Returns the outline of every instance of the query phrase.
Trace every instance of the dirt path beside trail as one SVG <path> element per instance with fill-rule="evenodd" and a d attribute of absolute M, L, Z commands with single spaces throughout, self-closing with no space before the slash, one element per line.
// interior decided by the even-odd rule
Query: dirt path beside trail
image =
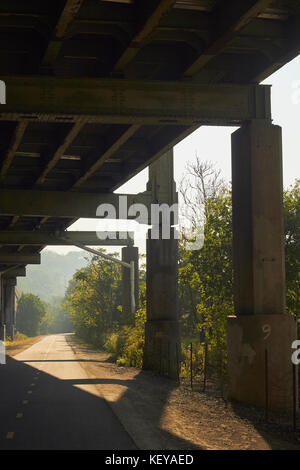
<path fill-rule="evenodd" d="M 6 355 L 12 357 L 21 352 L 25 350 L 31 346 L 35 343 L 41 340 L 44 336 L 35 336 L 37 337 L 32 337 L 22 340 L 10 341 L 6 341 L 5 344 L 5 349 Z"/>
<path fill-rule="evenodd" d="M 94 350 L 75 341 L 74 337 L 69 336 L 68 340 L 83 368 L 94 377 L 93 381 L 97 386 L 101 394 L 109 404 L 137 445 L 141 449 L 170 450 L 190 450 L 194 449 L 217 450 L 227 450 L 231 449 L 248 450 L 292 449 L 300 450 L 300 433 L 296 438 L 288 426 L 280 426 L 276 424 L 265 424 L 261 410 L 239 405 L 226 404 L 222 399 L 210 396 L 204 393 L 193 392 L 187 387 L 178 385 L 173 381 L 150 372 L 132 368 L 119 367 L 110 361 L 108 354 Z"/>

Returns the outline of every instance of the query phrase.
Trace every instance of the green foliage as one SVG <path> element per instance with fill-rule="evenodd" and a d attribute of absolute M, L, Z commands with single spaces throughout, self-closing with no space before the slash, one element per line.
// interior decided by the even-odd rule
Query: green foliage
<path fill-rule="evenodd" d="M 73 332 L 73 326 L 67 311 L 64 305 L 64 298 L 59 298 L 53 299 L 53 304 L 48 304 L 42 301 L 36 296 L 32 294 L 22 294 L 18 302 L 17 313 L 17 327 L 19 331 L 19 334 L 24 333 L 29 336 L 34 336 L 38 334 L 44 335 L 49 334 Z"/>
<path fill-rule="evenodd" d="M 135 322 L 135 326 L 128 328 L 126 338 L 125 344 L 122 355 L 117 362 L 120 366 L 122 364 L 125 365 L 132 366 L 141 368 L 143 361 L 143 353 L 145 337 L 145 332 L 146 312 L 145 308 L 139 310 L 136 314 Z"/>
<path fill-rule="evenodd" d="M 51 333 L 50 332 L 51 326 L 53 322 L 54 316 L 52 309 L 50 304 L 44 303 L 45 311 L 45 312 L 42 318 L 41 319 L 39 327 L 39 334 L 43 335 Z"/>
<path fill-rule="evenodd" d="M 103 345 L 107 336 L 108 332 L 112 331 L 115 323 L 120 322 L 122 313 L 119 308 L 121 301 L 120 297 L 121 287 L 121 270 L 119 266 L 105 259 L 98 257 L 93 257 L 91 262 L 88 266 L 77 271 L 74 276 L 67 293 L 67 298 L 64 307 L 68 312 L 72 320 L 76 334 L 84 340 L 96 345 Z"/>
<path fill-rule="evenodd" d="M 121 337 L 120 333 L 117 332 L 113 332 L 108 336 L 104 345 L 104 349 L 110 354 L 112 359 L 116 360 L 121 353 L 122 350 L 124 346 L 124 341 L 120 341 Z"/>
<path fill-rule="evenodd" d="M 146 311 L 144 307 L 136 312 L 135 319 L 135 326 L 123 326 L 116 331 L 110 334 L 107 339 L 104 346 L 105 350 L 110 353 L 112 358 L 121 366 L 132 366 L 141 368 L 143 359 L 144 335 L 146 316 Z"/>
<path fill-rule="evenodd" d="M 20 333 L 18 330 L 15 334 L 14 340 L 15 342 L 20 341 L 24 341 L 28 339 L 28 336 L 25 336 L 27 335 Z"/>
<path fill-rule="evenodd" d="M 41 326 L 43 329 L 43 319 L 46 314 L 46 305 L 36 296 L 32 294 L 22 294 L 19 300 L 16 315 L 16 326 L 19 332 L 31 337 L 40 334 Z"/>
<path fill-rule="evenodd" d="M 206 201 L 206 219 L 204 228 L 205 242 L 201 250 L 188 251 L 181 245 L 181 256 L 179 270 L 179 289 L 182 293 L 180 299 L 180 309 L 183 313 L 182 318 L 183 334 L 199 338 L 201 342 L 208 341 L 218 347 L 225 347 L 226 317 L 233 312 L 232 283 L 232 257 L 231 252 L 232 248 L 231 213 L 231 195 L 229 190 L 223 190 L 218 194 Z"/>
<path fill-rule="evenodd" d="M 64 303 L 66 299 L 61 297 L 52 298 L 52 302 L 49 306 L 49 312 L 50 322 L 48 326 L 48 333 L 54 334 L 63 333 L 68 333 L 73 332 L 73 326 L 69 315 Z"/>
<path fill-rule="evenodd" d="M 182 354 L 183 362 L 182 371 L 183 375 L 188 375 L 190 356 L 188 343 L 193 342 L 193 362 L 201 373 L 204 373 L 205 354 L 209 354 L 209 363 L 213 370 L 218 370 L 221 376 L 225 375 L 227 355 L 226 350 L 226 339 L 227 317 L 233 313 L 232 221 L 231 190 L 218 183 L 217 177 L 212 177 L 213 171 L 210 165 L 197 168 L 201 179 L 199 200 L 204 206 L 199 217 L 194 209 L 195 230 L 200 230 L 203 223 L 205 240 L 203 249 L 190 251 L 184 241 L 179 242 L 179 262 L 178 285 L 180 318 L 184 342 Z M 118 364 L 138 367 L 142 366 L 146 312 L 146 288 L 145 269 L 140 270 L 140 303 L 143 307 L 137 312 L 133 324 L 131 318 L 124 318 L 121 306 L 121 270 L 115 264 L 96 256 L 88 266 L 78 270 L 69 284 L 63 309 L 66 315 L 70 315 L 77 335 L 87 342 L 104 347 Z M 288 312 L 294 314 L 300 311 L 300 184 L 298 180 L 294 186 L 284 192 L 285 237 L 286 245 L 287 301 Z M 207 191 L 205 177 L 206 173 L 214 183 Z M 186 198 L 191 205 L 193 200 Z"/>
<path fill-rule="evenodd" d="M 289 313 L 300 315 L 300 180 L 296 180 L 294 185 L 284 192 L 284 205 L 285 227 L 285 240 L 286 272 L 287 294 L 287 308 Z"/>
<path fill-rule="evenodd" d="M 14 340 L 12 342 L 11 337 L 7 336 L 5 342 L 5 346 L 7 347 L 17 345 L 18 343 L 22 343 L 26 342 L 31 339 L 29 337 L 24 334 L 17 331 L 14 336 Z"/>
<path fill-rule="evenodd" d="M 121 270 L 119 266 L 101 257 L 94 257 L 88 266 L 77 271 L 69 284 L 64 305 L 65 310 L 70 315 L 77 336 L 90 344 L 103 347 L 119 365 L 142 366 L 142 362 L 144 339 L 144 326 L 146 319 L 146 311 L 145 306 L 136 312 L 134 322 L 131 318 L 125 318 L 121 306 Z M 141 266 L 140 273 L 140 303 L 145 305 L 145 270 Z"/>
<path fill-rule="evenodd" d="M 232 225 L 231 194 L 228 189 L 224 189 L 217 194 L 205 200 L 205 223 L 204 227 L 205 241 L 203 248 L 197 251 L 188 251 L 182 242 L 180 246 L 179 283 L 179 298 L 183 336 L 192 338 L 196 352 L 202 355 L 204 342 L 208 344 L 210 349 L 210 360 L 226 364 L 226 338 L 227 316 L 233 314 L 233 290 L 232 245 Z M 289 313 L 295 314 L 300 312 L 300 183 L 298 179 L 295 185 L 284 192 L 284 203 L 286 254 L 286 278 L 287 308 Z M 183 348 L 183 364 L 187 362 L 188 353 Z M 183 365 L 183 374 L 185 374 L 185 366 Z M 204 362 L 198 359 L 199 365 Z M 221 354 L 221 359 L 217 359 Z"/>

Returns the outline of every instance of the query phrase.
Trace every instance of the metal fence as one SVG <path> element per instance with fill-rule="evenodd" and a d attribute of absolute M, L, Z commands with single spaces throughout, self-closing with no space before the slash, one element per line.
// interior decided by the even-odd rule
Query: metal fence
<path fill-rule="evenodd" d="M 217 396 L 227 400 L 228 381 L 227 370 L 227 354 L 225 348 L 214 346 L 208 343 L 191 343 L 185 345 L 181 345 L 181 351 L 178 367 L 178 379 L 180 384 L 188 386 L 194 391 L 203 392 Z M 292 386 L 293 387 L 292 394 L 293 399 L 292 414 L 292 425 L 295 432 L 297 431 L 297 420 L 299 407 L 297 403 L 298 401 L 300 389 L 299 384 L 296 379 L 297 375 L 297 366 L 291 363 L 293 381 Z M 266 349 L 264 362 L 265 378 L 264 382 L 265 404 L 264 408 L 265 422 L 269 422 L 269 397 L 271 392 L 270 388 L 269 363 L 268 351 Z"/>
<path fill-rule="evenodd" d="M 226 358 L 227 356 L 225 348 L 217 348 L 208 343 L 189 343 L 191 344 L 181 346 L 181 357 L 179 369 L 179 377 L 180 383 L 188 385 L 195 391 L 210 392 L 218 395 L 225 399 L 227 396 L 227 381 Z"/>

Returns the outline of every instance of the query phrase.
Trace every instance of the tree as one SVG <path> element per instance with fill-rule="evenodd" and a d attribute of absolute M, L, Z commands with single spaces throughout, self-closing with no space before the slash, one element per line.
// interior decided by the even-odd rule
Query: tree
<path fill-rule="evenodd" d="M 206 217 L 204 229 L 205 242 L 202 249 L 190 251 L 181 248 L 181 255 L 179 271 L 179 292 L 188 289 L 190 298 L 192 315 L 188 318 L 183 318 L 183 328 L 189 335 L 194 336 L 199 334 L 202 341 L 206 338 L 224 347 L 227 316 L 233 313 L 233 305 L 232 282 L 233 275 L 232 268 L 232 224 L 231 195 L 229 190 L 224 189 L 216 196 L 212 197 L 206 201 Z"/>
<path fill-rule="evenodd" d="M 188 162 L 186 166 L 186 170 L 180 182 L 179 191 L 181 201 L 181 216 L 184 221 L 188 221 L 192 228 L 197 228 L 205 223 L 205 220 L 207 216 L 207 205 L 208 201 L 220 194 L 225 187 L 225 183 L 221 176 L 221 170 L 217 170 L 211 161 L 202 161 L 196 153 L 196 158 L 194 162 Z"/>
<path fill-rule="evenodd" d="M 185 173 L 180 184 L 180 196 L 184 223 L 188 222 L 192 233 L 204 231 L 205 245 L 201 250 L 189 251 L 189 246 L 184 241 L 179 244 L 179 303 L 184 330 L 189 337 L 195 335 L 199 318 L 199 304 L 203 305 L 205 293 L 208 286 L 204 290 L 204 280 L 208 285 L 208 279 L 212 280 L 215 276 L 219 276 L 219 269 L 218 260 L 221 252 L 214 243 L 218 240 L 213 238 L 213 232 L 218 225 L 216 232 L 221 229 L 219 218 L 229 208 L 229 234 L 231 230 L 231 211 L 227 200 L 224 208 L 222 204 L 225 193 L 225 182 L 220 176 L 220 171 L 215 168 L 212 162 L 202 161 L 196 154 L 196 161 L 187 164 Z M 212 292 L 206 301 L 207 307 L 212 306 Z M 222 235 L 218 234 L 219 244 Z M 225 249 L 230 242 L 230 235 Z M 183 241 L 186 236 L 183 232 Z"/>
<path fill-rule="evenodd" d="M 114 263 L 100 257 L 94 256 L 88 267 L 78 270 L 75 274 L 68 290 L 67 298 L 65 306 L 71 318 L 76 333 L 85 340 L 95 344 L 101 345 L 104 343 L 107 333 L 113 329 L 115 323 L 123 323 L 121 305 L 121 268 Z"/>
<path fill-rule="evenodd" d="M 289 313 L 300 315 L 300 178 L 295 183 L 295 184 L 285 191 L 284 192 L 284 206 L 285 228 L 285 248 L 286 270 L 287 307 Z"/>
<path fill-rule="evenodd" d="M 229 188 L 225 188 L 222 180 L 218 182 L 219 172 L 213 172 L 213 168 L 209 162 L 200 163 L 198 159 L 194 165 L 189 164 L 181 186 L 181 192 L 184 202 L 191 206 L 192 222 L 196 228 L 200 224 L 204 224 L 204 244 L 201 250 L 189 251 L 186 247 L 184 242 L 180 242 L 179 257 L 179 298 L 183 331 L 186 336 L 196 338 L 198 330 L 202 339 L 204 332 L 207 339 L 219 347 L 225 348 L 226 328 L 226 319 L 228 315 L 233 313 L 233 278 L 232 255 L 232 211 L 231 192 Z M 300 311 L 300 179 L 294 185 L 284 192 L 285 241 L 286 263 L 286 285 L 287 307 L 289 313 L 295 314 Z M 189 186 L 189 177 L 194 178 L 194 183 Z"/>
<path fill-rule="evenodd" d="M 52 300 L 51 305 L 49 305 L 49 322 L 47 326 L 47 333 L 55 334 L 64 333 L 69 333 L 73 331 L 73 326 L 71 322 L 71 319 L 68 313 L 64 303 L 65 303 L 66 297 L 53 297 Z"/>
<path fill-rule="evenodd" d="M 28 336 L 37 336 L 40 332 L 40 328 L 43 317 L 46 315 L 46 307 L 44 303 L 40 299 L 40 298 L 32 294 L 22 294 L 18 302 L 16 317 L 16 322 L 17 330 L 22 333 Z"/>

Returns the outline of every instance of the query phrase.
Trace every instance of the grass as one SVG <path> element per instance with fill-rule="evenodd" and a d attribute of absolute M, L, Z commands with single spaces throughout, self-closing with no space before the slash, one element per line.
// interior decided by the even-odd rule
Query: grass
<path fill-rule="evenodd" d="M 14 341 L 13 341 L 8 337 L 7 337 L 5 342 L 4 342 L 6 350 L 6 354 L 10 356 L 13 356 L 18 353 L 22 351 L 33 344 L 41 338 L 43 336 L 29 337 L 19 332 L 16 332 Z"/>

